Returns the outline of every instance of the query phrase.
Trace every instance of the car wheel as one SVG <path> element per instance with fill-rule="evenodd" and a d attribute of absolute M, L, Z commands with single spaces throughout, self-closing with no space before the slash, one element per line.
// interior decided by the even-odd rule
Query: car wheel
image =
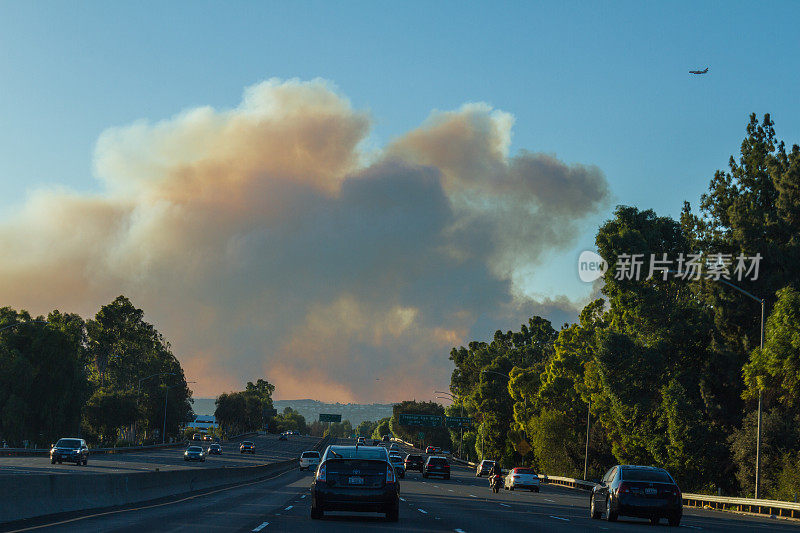
<path fill-rule="evenodd" d="M 386 515 L 386 521 L 391 522 L 397 522 L 399 519 L 399 504 L 398 507 L 395 507 L 390 509 L 385 513 Z"/>
<path fill-rule="evenodd" d="M 422 475 L 423 478 L 427 478 L 428 477 L 427 473 L 423 472 Z"/>
<path fill-rule="evenodd" d="M 51 459 L 51 464 L 56 464 L 56 460 L 55 459 Z"/>
<path fill-rule="evenodd" d="M 58 460 L 60 461 L 57 461 L 59 465 L 62 464 L 62 461 Z"/>
<path fill-rule="evenodd" d="M 86 460 L 85 458 L 83 462 L 84 466 L 88 466 L 88 458 Z"/>
<path fill-rule="evenodd" d="M 616 521 L 618 517 L 618 513 L 612 511 L 611 502 L 611 498 L 607 496 L 606 507 L 606 520 L 610 522 L 614 522 Z"/>
<path fill-rule="evenodd" d="M 679 514 L 673 514 L 668 517 L 668 522 L 669 526 L 674 527 L 678 527 L 680 524 L 681 519 L 681 515 Z"/>
<path fill-rule="evenodd" d="M 444 478 L 447 480 L 451 479 L 450 478 L 450 475 L 448 475 Z"/>
<path fill-rule="evenodd" d="M 660 520 L 660 518 L 656 516 L 649 518 L 650 524 L 653 526 L 657 526 Z"/>
<path fill-rule="evenodd" d="M 511 491 L 514 491 L 515 489 L 513 485 L 509 487 L 510 492 Z"/>
<path fill-rule="evenodd" d="M 323 518 L 324 514 L 324 512 L 320 509 L 313 505 L 312 504 L 310 515 L 311 519 L 315 519 L 315 520 Z"/>
<path fill-rule="evenodd" d="M 593 519 L 600 519 L 602 514 L 602 512 L 596 508 L 594 495 L 593 495 L 591 496 L 590 497 L 590 518 Z"/>

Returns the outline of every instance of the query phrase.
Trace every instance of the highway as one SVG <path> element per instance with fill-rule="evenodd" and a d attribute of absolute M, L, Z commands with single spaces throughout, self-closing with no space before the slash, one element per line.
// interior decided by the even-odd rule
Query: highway
<path fill-rule="evenodd" d="M 158 470 L 171 470 L 253 465 L 285 460 L 299 456 L 302 451 L 312 448 L 319 438 L 311 437 L 292 436 L 286 441 L 279 441 L 277 435 L 259 435 L 222 444 L 223 455 L 210 455 L 205 462 L 187 462 L 183 460 L 184 447 L 176 447 L 135 452 L 89 455 L 88 466 L 79 466 L 69 463 L 51 465 L 49 457 L 0 457 L 0 482 L 8 481 L 8 476 L 44 474 L 72 474 L 127 473 Z M 239 453 L 238 447 L 241 440 L 252 440 L 256 445 L 255 455 Z M 202 443 L 204 449 L 208 448 L 208 443 Z"/>
<path fill-rule="evenodd" d="M 172 532 L 223 531 L 227 532 L 314 531 L 351 533 L 355 531 L 433 531 L 472 532 L 523 531 L 570 532 L 628 532 L 653 531 L 647 520 L 623 517 L 616 523 L 589 519 L 588 514 L 588 497 L 586 493 L 556 486 L 543 485 L 540 493 L 500 491 L 497 495 L 490 492 L 486 478 L 475 478 L 473 470 L 454 465 L 451 480 L 422 479 L 418 472 L 409 473 L 401 482 L 400 520 L 396 523 L 385 522 L 381 515 L 330 513 L 322 520 L 310 520 L 309 487 L 313 474 L 294 469 L 263 481 L 203 492 L 166 501 L 81 516 L 70 516 L 54 521 L 29 521 L 1 531 L 83 531 L 126 532 L 157 531 Z M 691 509 L 686 508 L 680 530 L 731 532 L 799 532 L 800 522 Z M 666 530 L 668 526 L 663 521 L 660 526 Z"/>

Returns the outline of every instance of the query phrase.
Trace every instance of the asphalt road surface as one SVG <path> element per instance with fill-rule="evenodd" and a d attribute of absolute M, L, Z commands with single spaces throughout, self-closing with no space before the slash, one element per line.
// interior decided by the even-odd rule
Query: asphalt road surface
<path fill-rule="evenodd" d="M 86 474 L 109 473 L 128 473 L 145 471 L 187 469 L 244 466 L 280 461 L 298 457 L 304 451 L 311 449 L 320 439 L 315 437 L 290 436 L 287 441 L 279 441 L 277 435 L 260 435 L 222 444 L 223 455 L 209 455 L 205 462 L 188 462 L 183 459 L 184 446 L 136 452 L 90 455 L 87 466 L 79 466 L 69 463 L 51 465 L 49 457 L 0 457 L 0 483 L 7 476 L 45 474 Z M 256 453 L 252 455 L 248 453 L 241 454 L 238 449 L 240 440 L 252 440 L 256 445 Z M 203 448 L 207 449 L 209 444 L 203 443 Z"/>
<path fill-rule="evenodd" d="M 500 491 L 497 495 L 491 492 L 486 478 L 475 478 L 473 470 L 454 465 L 451 480 L 422 479 L 418 472 L 409 473 L 401 482 L 400 520 L 396 523 L 385 522 L 380 514 L 364 514 L 326 513 L 324 520 L 311 520 L 309 488 L 313 473 L 293 470 L 264 481 L 204 492 L 169 501 L 63 519 L 58 523 L 29 522 L 12 530 L 27 531 L 170 532 L 225 532 L 318 531 L 352 533 L 356 531 L 398 531 L 425 532 L 430 531 L 471 532 L 526 531 L 559 532 L 625 532 L 654 531 L 647 520 L 622 517 L 616 524 L 588 518 L 588 493 L 544 484 L 540 493 Z M 747 516 L 686 508 L 680 528 L 670 528 L 664 522 L 658 527 L 668 530 L 722 532 L 799 532 L 800 522 Z"/>

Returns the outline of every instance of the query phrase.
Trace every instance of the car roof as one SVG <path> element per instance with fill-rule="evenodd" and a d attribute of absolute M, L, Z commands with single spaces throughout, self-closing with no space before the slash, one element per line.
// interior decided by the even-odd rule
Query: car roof
<path fill-rule="evenodd" d="M 443 456 L 430 456 L 429 455 L 428 460 L 433 459 L 442 459 L 446 461 L 447 461 L 447 458 Z"/>

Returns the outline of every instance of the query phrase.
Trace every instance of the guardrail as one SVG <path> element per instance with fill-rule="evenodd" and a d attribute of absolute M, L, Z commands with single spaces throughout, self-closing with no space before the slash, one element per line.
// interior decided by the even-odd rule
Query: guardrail
<path fill-rule="evenodd" d="M 682 493 L 683 506 L 700 508 L 712 510 L 740 512 L 790 518 L 800 518 L 800 503 L 788 502 L 783 501 L 707 495 L 688 493 Z M 588 481 L 558 476 L 548 476 L 544 474 L 539 474 L 542 482 L 583 490 L 590 490 L 597 484 Z"/>
<path fill-rule="evenodd" d="M 131 452 L 152 450 L 164 448 L 181 447 L 186 445 L 187 441 L 180 441 L 180 442 L 140 446 L 134 446 L 110 448 L 89 448 L 89 454 L 110 454 Z M 50 448 L 35 449 L 27 448 L 0 448 L 0 457 L 5 456 L 49 456 Z"/>

